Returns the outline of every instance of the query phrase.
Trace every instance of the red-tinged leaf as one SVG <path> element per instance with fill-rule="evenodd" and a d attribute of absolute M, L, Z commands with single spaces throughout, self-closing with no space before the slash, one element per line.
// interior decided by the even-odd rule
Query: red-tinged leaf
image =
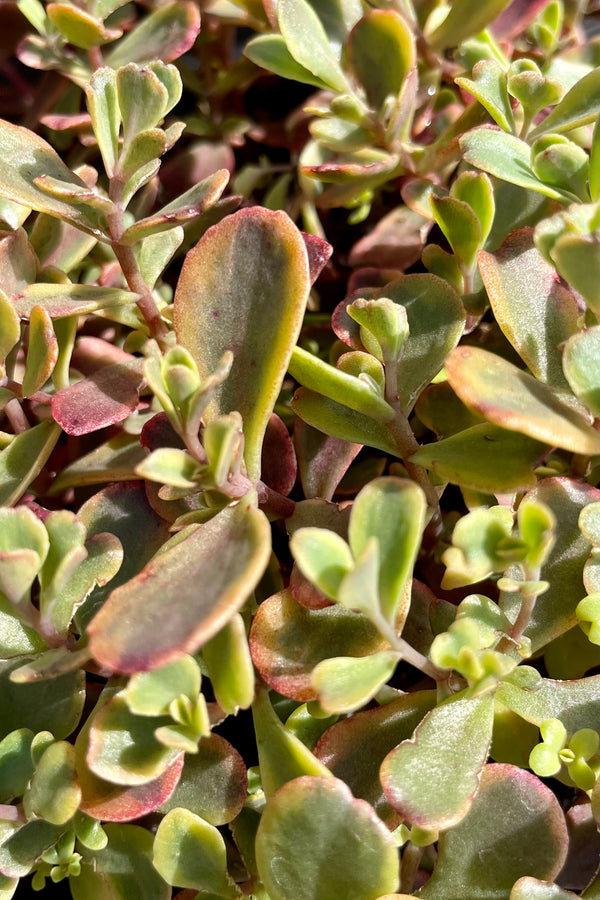
<path fill-rule="evenodd" d="M 412 733 L 435 703 L 435 691 L 418 691 L 403 695 L 380 707 L 355 713 L 330 727 L 319 740 L 313 752 L 335 776 L 343 780 L 350 788 L 355 796 L 368 801 L 390 828 L 400 823 L 400 817 L 390 806 L 383 791 L 379 776 L 380 767 L 387 754 L 403 741 L 411 737 Z"/>
<path fill-rule="evenodd" d="M 60 428 L 50 420 L 46 420 L 15 436 L 5 449 L 0 451 L 0 505 L 11 506 L 16 503 L 40 472 L 47 461 L 60 435 Z"/>
<path fill-rule="evenodd" d="M 512 0 L 509 6 L 503 10 L 489 27 L 495 39 L 499 41 L 509 41 L 524 33 L 529 24 L 535 19 L 538 14 L 547 4 L 547 0 Z"/>
<path fill-rule="evenodd" d="M 317 610 L 309 610 L 297 603 L 288 589 L 263 602 L 256 613 L 250 633 L 250 646 L 254 663 L 265 682 L 280 693 L 301 702 L 314 699 L 318 696 L 311 683 L 311 671 L 322 660 L 339 656 L 365 656 L 386 648 L 387 644 L 367 618 L 337 605 Z"/>
<path fill-rule="evenodd" d="M 16 295 L 35 280 L 37 272 L 37 264 L 34 251 L 23 228 L 18 229 L 0 238 L 0 290 L 9 297 Z"/>
<path fill-rule="evenodd" d="M 156 810 L 169 799 L 178 784 L 184 762 L 184 753 L 180 753 L 161 775 L 156 779 L 141 785 L 124 787 L 107 782 L 95 775 L 83 763 L 77 766 L 78 777 L 82 792 L 81 811 L 94 818 L 108 822 L 128 822 L 142 817 Z"/>
<path fill-rule="evenodd" d="M 368 12 L 354 27 L 349 37 L 347 49 L 348 62 L 365 90 L 369 104 L 374 109 L 379 110 L 390 95 L 395 98 L 399 95 L 409 72 L 415 62 L 414 36 L 410 27 L 400 13 L 390 9 L 375 9 Z"/>
<path fill-rule="evenodd" d="M 561 345 L 578 330 L 579 306 L 573 293 L 561 283 L 555 270 L 544 258 L 534 245 L 532 228 L 523 228 L 509 235 L 499 250 L 492 253 L 481 251 L 479 255 L 479 266 L 496 320 L 529 369 L 537 378 L 558 388 L 569 388 L 563 372 Z"/>
<path fill-rule="evenodd" d="M 387 267 L 403 271 L 418 261 L 432 224 L 421 215 L 405 206 L 399 206 L 378 221 L 370 231 L 353 245 L 349 255 L 349 263 L 354 266 L 373 266 L 379 268 Z M 378 282 L 370 281 L 369 286 L 378 287 Z M 385 280 L 386 284 L 394 275 Z"/>
<path fill-rule="evenodd" d="M 236 410 L 242 414 L 245 439 L 245 460 L 251 479 L 259 479 L 260 457 L 264 433 L 299 333 L 310 286 L 308 254 L 301 234 L 285 213 L 250 207 L 235 213 L 211 228 L 186 257 L 175 294 L 174 320 L 177 339 L 193 354 L 202 378 L 212 373 L 226 349 L 235 353 L 231 374 L 218 388 L 205 416 L 207 421 Z"/>
<path fill-rule="evenodd" d="M 361 444 L 352 443 L 326 435 L 297 418 L 294 427 L 294 442 L 298 459 L 299 473 L 306 499 L 317 498 L 331 500 L 341 479 L 362 448 Z"/>
<path fill-rule="evenodd" d="M 454 349 L 446 360 L 446 370 L 449 382 L 461 400 L 490 421 L 506 429 L 519 432 L 554 447 L 559 447 L 579 454 L 593 454 L 597 453 L 598 439 L 597 432 L 582 415 L 561 401 L 551 388 L 502 358 L 481 348 L 464 345 Z"/>
<path fill-rule="evenodd" d="M 67 434 L 80 435 L 89 433 L 122 421 L 135 411 L 139 401 L 138 392 L 143 380 L 140 361 L 130 364 L 117 364 L 105 367 L 79 382 L 57 391 L 53 396 L 51 406 L 53 416 Z"/>
<path fill-rule="evenodd" d="M 106 58 L 106 64 L 115 69 L 132 62 L 141 63 L 159 59 L 166 63 L 172 62 L 186 52 L 193 44 L 200 30 L 200 11 L 194 2 L 181 2 L 177 1 L 161 5 L 145 18 L 124 38 L 117 43 Z"/>
<path fill-rule="evenodd" d="M 330 258 L 333 252 L 333 247 L 325 240 L 317 236 L 304 232 L 300 232 L 305 243 L 308 258 L 310 281 L 314 284 Z"/>
<path fill-rule="evenodd" d="M 296 480 L 297 468 L 295 449 L 286 426 L 276 414 L 272 413 L 268 422 L 261 454 L 261 464 L 262 480 L 271 488 L 284 496 L 290 493 Z"/>
<path fill-rule="evenodd" d="M 205 524 L 190 527 L 184 537 L 180 534 L 131 580 L 114 591 L 88 628 L 91 652 L 101 664 L 113 670 L 131 673 L 164 665 L 186 652 L 193 653 L 207 640 L 216 634 L 232 615 L 240 609 L 264 572 L 270 556 L 270 530 L 266 517 L 245 498 L 236 505 L 226 508 Z"/>
<path fill-rule="evenodd" d="M 14 309 L 21 318 L 28 319 L 33 308 L 37 305 L 43 306 L 52 318 L 61 318 L 78 314 L 83 314 L 135 302 L 139 299 L 138 295 L 122 289 L 102 287 L 93 285 L 65 284 L 38 284 L 29 284 L 14 300 Z"/>
<path fill-rule="evenodd" d="M 552 881 L 563 866 L 566 856 L 568 837 L 564 816 L 555 795 L 533 774 L 511 765 L 493 764 L 485 767 L 482 774 L 480 788 L 469 813 L 460 823 L 440 836 L 437 860 L 432 877 L 420 891 L 420 896 L 428 900 L 464 900 L 467 884 L 469 900 L 488 900 L 493 897 L 508 897 L 515 882 L 524 875 Z"/>
<path fill-rule="evenodd" d="M 107 340 L 89 335 L 80 335 L 77 340 L 71 358 L 72 366 L 84 375 L 89 375 L 107 366 L 119 363 L 123 364 L 134 361 L 134 354 L 128 353 L 116 345 L 111 343 Z"/>

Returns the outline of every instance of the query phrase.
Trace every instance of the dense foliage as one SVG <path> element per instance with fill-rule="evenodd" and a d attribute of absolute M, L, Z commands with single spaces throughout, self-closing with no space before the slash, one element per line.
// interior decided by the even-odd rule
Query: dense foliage
<path fill-rule="evenodd" d="M 0 6 L 0 872 L 0 900 L 36 890 L 76 900 L 153 900 L 251 897 L 255 900 L 562 900 L 598 897 L 600 561 L 598 418 L 600 414 L 600 48 L 595 12 L 580 0 L 143 0 L 5 0 Z"/>

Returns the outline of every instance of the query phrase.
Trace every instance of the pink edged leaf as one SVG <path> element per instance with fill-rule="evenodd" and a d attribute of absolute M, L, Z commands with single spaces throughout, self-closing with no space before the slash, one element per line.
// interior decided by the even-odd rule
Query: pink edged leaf
<path fill-rule="evenodd" d="M 349 261 L 352 266 L 373 266 L 378 268 L 387 267 L 403 271 L 419 260 L 424 245 L 432 223 L 419 214 L 405 206 L 399 206 L 378 221 L 371 231 L 356 242 L 350 252 Z"/>
<path fill-rule="evenodd" d="M 508 897 L 516 881 L 525 876 L 551 880 L 560 872 L 566 857 L 568 841 L 565 819 L 558 801 L 550 789 L 531 773 L 511 765 L 493 764 L 485 767 L 482 774 L 480 788 L 469 813 L 460 823 L 440 836 L 438 847 L 438 857 L 432 877 L 418 894 L 425 900 L 464 900 L 465 884 L 469 885 L 469 900 L 488 900 L 492 897 Z"/>
<path fill-rule="evenodd" d="M 546 881 L 544 881 L 528 876 L 519 879 L 514 885 L 511 891 L 509 900 L 575 900 L 579 895 L 563 888 L 556 884 Z"/>
<path fill-rule="evenodd" d="M 497 355 L 476 347 L 465 345 L 453 349 L 446 361 L 446 371 L 450 384 L 462 401 L 492 422 L 506 429 L 519 432 L 553 447 L 558 447 L 576 453 L 591 455 L 597 453 L 598 435 L 596 431 L 581 414 L 561 401 L 551 388 Z"/>
<path fill-rule="evenodd" d="M 502 682 L 498 690 L 498 699 L 525 720 L 539 726 L 545 719 L 556 718 L 560 720 L 570 734 L 584 728 L 597 728 L 598 706 L 600 699 L 600 674 L 584 678 L 568 681 L 540 678 L 533 690 L 526 684 L 520 686 L 516 677 Z M 535 671 L 528 668 L 527 675 L 533 675 Z M 520 668 L 517 672 L 523 678 L 525 674 Z"/>
<path fill-rule="evenodd" d="M 381 767 L 381 781 L 390 805 L 412 824 L 427 830 L 438 830 L 453 827 L 465 817 L 477 793 L 481 772 L 487 759 L 492 733 L 494 699 L 490 694 L 477 698 L 462 697 L 447 702 L 430 711 L 417 728 L 412 739 L 404 741 L 388 754 Z"/>
<path fill-rule="evenodd" d="M 524 499 L 542 503 L 548 506 L 561 526 L 556 533 L 555 544 L 541 570 L 541 578 L 549 583 L 548 589 L 538 597 L 528 626 L 524 632 L 532 642 L 532 651 L 536 651 L 578 624 L 576 606 L 585 594 L 582 582 L 584 567 L 592 549 L 590 542 L 578 529 L 578 520 L 583 509 L 590 504 L 600 501 L 600 491 L 584 482 L 568 478 L 545 478 Z M 520 607 L 519 593 L 504 593 L 501 597 L 501 606 L 510 619 L 514 620 Z"/>
<path fill-rule="evenodd" d="M 246 798 L 247 778 L 246 768 L 240 754 L 220 735 L 213 733 L 200 739 L 197 754 L 186 754 L 181 776 L 173 793 L 163 801 L 159 811 L 165 813 L 177 807 L 183 807 L 200 816 L 212 825 L 219 826 L 233 821 L 239 814 Z"/>
<path fill-rule="evenodd" d="M 37 263 L 34 251 L 29 241 L 27 234 L 24 229 L 19 228 L 0 238 L 0 290 L 9 297 L 16 295 L 28 285 L 35 281 L 37 273 Z"/>
<path fill-rule="evenodd" d="M 38 283 L 28 285 L 13 299 L 14 310 L 20 318 L 29 319 L 32 310 L 36 305 L 43 306 L 52 318 L 61 318 L 79 314 L 83 314 L 135 302 L 140 296 L 122 289 L 82 284 L 46 284 Z"/>
<path fill-rule="evenodd" d="M 315 235 L 305 232 L 300 232 L 305 243 L 308 259 L 310 279 L 313 284 L 317 279 L 329 260 L 333 252 L 333 247 L 325 240 Z"/>
<path fill-rule="evenodd" d="M 115 70 L 132 62 L 141 63 L 159 59 L 166 63 L 172 62 L 186 52 L 193 44 L 200 30 L 200 14 L 197 6 L 192 2 L 172 2 L 161 5 L 145 18 L 124 38 L 118 42 L 106 57 L 106 64 Z"/>
<path fill-rule="evenodd" d="M 263 513 L 253 507 L 251 498 L 245 497 L 235 505 L 226 508 L 209 521 L 178 534 L 132 579 L 115 590 L 88 627 L 91 652 L 102 665 L 116 671 L 131 673 L 164 665 L 186 652 L 193 653 L 206 641 L 215 635 L 244 603 L 257 584 L 268 563 L 271 543 L 268 521 Z"/>
<path fill-rule="evenodd" d="M 391 808 L 382 788 L 379 776 L 380 766 L 387 754 L 403 741 L 408 739 L 424 717 L 435 704 L 435 691 L 418 691 L 403 695 L 379 708 L 360 711 L 331 726 L 319 740 L 313 752 L 337 778 L 342 779 L 350 788 L 355 796 L 368 801 L 387 825 L 393 827 L 400 823 L 400 816 Z"/>
<path fill-rule="evenodd" d="M 259 873 L 271 900 L 313 900 L 317 897 L 342 897 L 346 900 L 363 900 L 379 897 L 396 889 L 399 876 L 398 852 L 393 838 L 367 802 L 354 798 L 346 785 L 338 779 L 306 776 L 287 783 L 269 800 L 261 818 L 256 840 L 256 860 Z"/>
<path fill-rule="evenodd" d="M 547 0 L 513 0 L 491 24 L 490 29 L 496 40 L 510 40 L 522 34 L 530 23 L 547 4 Z"/>
<path fill-rule="evenodd" d="M 529 369 L 537 378 L 558 388 L 569 388 L 563 372 L 561 345 L 578 330 L 579 307 L 574 294 L 560 282 L 555 270 L 544 258 L 534 245 L 532 228 L 522 228 L 509 235 L 499 249 L 493 253 L 481 251 L 479 255 L 479 266 L 496 320 Z"/>
<path fill-rule="evenodd" d="M 54 422 L 47 420 L 15 436 L 5 449 L 0 450 L 0 504 L 11 507 L 23 494 L 45 465 L 60 436 L 60 427 Z"/>
<path fill-rule="evenodd" d="M 301 702 L 316 699 L 317 693 L 311 682 L 311 671 L 322 660 L 337 656 L 365 656 L 386 648 L 387 644 L 366 617 L 339 606 L 332 606 L 322 609 L 307 609 L 295 601 L 289 589 L 272 596 L 261 604 L 254 618 L 250 634 L 250 646 L 254 663 L 265 682 L 280 693 Z"/>
<path fill-rule="evenodd" d="M 233 351 L 234 361 L 230 375 L 218 388 L 205 416 L 207 422 L 237 409 L 242 415 L 245 440 L 245 458 L 249 475 L 254 481 L 260 477 L 260 459 L 263 437 L 300 330 L 310 286 L 310 270 L 306 246 L 301 234 L 286 214 L 255 207 L 238 211 L 212 227 L 187 255 L 175 293 L 174 321 L 177 340 L 193 354 L 202 379 L 214 371 L 225 350 Z"/>
<path fill-rule="evenodd" d="M 138 393 L 143 381 L 141 360 L 130 363 L 119 363 L 102 368 L 80 382 L 61 389 L 53 395 L 51 405 L 53 417 L 68 435 L 80 435 L 89 433 L 122 421 L 136 410 L 138 403 Z"/>

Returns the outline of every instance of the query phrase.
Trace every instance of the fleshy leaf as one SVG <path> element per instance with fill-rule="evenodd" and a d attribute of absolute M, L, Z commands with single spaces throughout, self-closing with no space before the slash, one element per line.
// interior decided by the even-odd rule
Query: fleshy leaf
<path fill-rule="evenodd" d="M 290 52 L 297 62 L 312 73 L 329 87 L 340 92 L 348 91 L 348 83 L 334 52 L 319 18 L 311 5 L 305 0 L 281 0 L 277 8 L 277 17 L 280 30 Z"/>
<path fill-rule="evenodd" d="M 61 433 L 60 426 L 51 420 L 47 420 L 15 436 L 8 446 L 0 452 L 0 504 L 10 506 L 16 503 L 45 465 Z"/>
<path fill-rule="evenodd" d="M 516 880 L 527 875 L 543 879 L 552 879 L 557 875 L 565 861 L 568 841 L 565 819 L 555 796 L 540 780 L 530 773 L 511 765 L 493 764 L 483 770 L 479 791 L 468 815 L 457 825 L 440 836 L 437 860 L 433 875 L 419 895 L 427 900 L 464 900 L 464 885 L 469 884 L 469 900 L 488 900 L 493 897 L 508 896 Z"/>
<path fill-rule="evenodd" d="M 304 494 L 307 499 L 318 497 L 328 500 L 332 498 L 336 488 L 344 474 L 360 450 L 362 446 L 327 436 L 308 425 L 302 419 L 297 418 L 294 425 L 294 443 L 297 455 L 299 472 Z"/>
<path fill-rule="evenodd" d="M 397 97 L 400 93 L 408 73 L 415 61 L 414 39 L 409 27 L 399 13 L 394 10 L 376 9 L 368 12 L 355 26 L 350 35 L 347 49 L 348 61 L 365 89 L 369 104 L 378 111 L 388 96 Z"/>
<path fill-rule="evenodd" d="M 327 89 L 327 84 L 298 62 L 291 54 L 283 37 L 277 34 L 259 35 L 251 40 L 244 49 L 244 55 L 257 65 L 281 77 L 320 88 Z"/>
<path fill-rule="evenodd" d="M 216 828 L 195 814 L 184 808 L 177 808 L 169 811 L 160 824 L 155 836 L 153 848 L 153 865 L 165 880 L 170 884 L 211 893 L 223 897 L 236 897 L 238 893 L 227 873 L 226 847 L 223 838 Z"/>
<path fill-rule="evenodd" d="M 235 614 L 216 635 L 204 644 L 202 653 L 216 700 L 225 712 L 235 714 L 240 708 L 244 709 L 249 707 L 254 697 L 255 676 L 246 633 L 246 626 L 241 614 Z"/>
<path fill-rule="evenodd" d="M 600 698 L 600 675 L 569 681 L 542 679 L 535 690 L 529 690 L 508 679 L 501 683 L 498 689 L 498 699 L 527 721 L 538 726 L 547 719 L 559 719 L 570 734 L 584 728 L 597 728 L 597 717 Z"/>
<path fill-rule="evenodd" d="M 262 816 L 257 835 L 256 858 L 259 873 L 272 900 L 312 900 L 316 897 L 343 897 L 347 900 L 366 900 L 397 889 L 399 873 L 398 855 L 394 840 L 367 802 L 355 799 L 342 780 L 304 777 L 284 785 L 268 803 Z"/>
<path fill-rule="evenodd" d="M 537 178 L 530 164 L 530 147 L 526 142 L 493 126 L 484 125 L 468 132 L 459 139 L 464 159 L 477 168 L 519 186 L 544 194 L 549 197 L 564 202 L 573 202 L 579 199 L 575 194 L 556 189 Z"/>
<path fill-rule="evenodd" d="M 119 288 L 110 288 L 93 285 L 67 284 L 39 284 L 28 285 L 13 301 L 15 312 L 22 318 L 28 319 L 35 305 L 43 306 L 52 318 L 61 318 L 77 314 L 83 314 L 135 302 L 139 299 L 139 295 Z"/>
<path fill-rule="evenodd" d="M 381 779 L 389 803 L 415 826 L 430 830 L 444 830 L 455 825 L 465 817 L 477 793 L 481 772 L 487 759 L 492 734 L 493 714 L 493 697 L 488 695 L 474 699 L 462 698 L 446 702 L 427 714 L 410 740 L 403 742 L 386 757 L 381 768 Z M 452 772 L 452 778 L 448 778 L 449 768 Z"/>
<path fill-rule="evenodd" d="M 435 29 L 428 39 L 428 43 L 436 50 L 440 51 L 457 45 L 467 38 L 477 34 L 495 19 L 509 4 L 510 0 L 485 0 L 481 2 L 474 0 L 459 0 L 450 6 L 448 14 Z"/>
<path fill-rule="evenodd" d="M 0 193 L 8 199 L 22 204 L 30 208 L 56 216 L 101 239 L 105 238 L 96 210 L 87 205 L 75 206 L 56 198 L 41 190 L 34 183 L 34 179 L 43 176 L 54 178 L 69 185 L 76 191 L 88 191 L 87 185 L 64 164 L 54 149 L 40 137 L 28 129 L 0 120 L 0 144 L 3 163 L 0 181 Z"/>
<path fill-rule="evenodd" d="M 506 74 L 497 60 L 493 59 L 481 59 L 473 66 L 472 78 L 460 77 L 456 78 L 455 82 L 458 86 L 467 91 L 481 103 L 495 121 L 504 131 L 512 132 L 514 124 L 514 120 L 511 105 L 506 86 Z"/>
<path fill-rule="evenodd" d="M 311 682 L 317 692 L 320 706 L 329 713 L 348 713 L 360 708 L 370 701 L 383 684 L 390 680 L 400 657 L 396 652 L 382 651 L 362 658 L 350 657 L 339 657 L 327 659 L 317 664 L 311 676 Z"/>
<path fill-rule="evenodd" d="M 379 553 L 379 601 L 384 618 L 391 623 L 395 623 L 407 580 L 412 577 L 412 570 L 420 545 L 425 520 L 426 500 L 421 488 L 410 480 L 388 477 L 373 480 L 358 494 L 352 509 L 349 526 L 349 543 L 355 558 L 361 556 L 370 538 L 377 538 Z M 408 612 L 408 605 L 401 615 L 402 624 Z"/>
<path fill-rule="evenodd" d="M 41 819 L 35 819 L 23 825 L 2 841 L 0 848 L 0 874 L 16 878 L 20 878 L 29 874 L 33 865 L 48 848 L 54 844 L 64 830 L 61 826 L 52 824 Z"/>
<path fill-rule="evenodd" d="M 53 395 L 51 405 L 53 416 L 67 434 L 80 435 L 89 433 L 122 421 L 135 411 L 139 400 L 138 393 L 143 381 L 140 360 L 127 364 L 118 363 L 104 367 L 81 381 L 63 388 Z"/>
<path fill-rule="evenodd" d="M 25 796 L 24 801 L 27 809 L 37 816 L 56 825 L 63 825 L 72 817 L 78 808 L 81 798 L 81 789 L 78 783 L 75 768 L 75 751 L 73 746 L 65 741 L 57 741 L 49 746 L 44 752 L 38 764 Z"/>
<path fill-rule="evenodd" d="M 115 69 L 133 62 L 140 63 L 151 62 L 158 59 L 166 64 L 178 58 L 192 46 L 200 29 L 200 14 L 195 4 L 191 2 L 171 2 L 160 6 L 147 16 L 125 37 L 118 42 L 106 57 L 106 64 Z"/>
<path fill-rule="evenodd" d="M 374 419 L 306 388 L 301 388 L 296 391 L 292 403 L 292 410 L 308 424 L 327 435 L 347 442 L 374 447 L 394 456 L 401 455 L 388 429 L 382 424 Z"/>
<path fill-rule="evenodd" d="M 425 715 L 435 704 L 435 691 L 418 691 L 402 695 L 383 706 L 358 712 L 331 726 L 319 740 L 313 752 L 331 771 L 333 775 L 343 780 L 350 788 L 355 796 L 367 800 L 375 809 L 381 819 L 391 826 L 399 822 L 399 816 L 390 806 L 383 791 L 379 775 L 380 766 L 387 754 L 403 741 L 408 740 Z"/>
<path fill-rule="evenodd" d="M 109 823 L 103 827 L 109 839 L 106 848 L 97 851 L 81 850 L 83 857 L 81 871 L 78 877 L 70 879 L 70 889 L 74 900 L 88 900 L 92 897 L 100 897 L 104 895 L 114 900 L 168 900 L 172 893 L 171 887 L 164 881 L 152 864 L 152 849 L 154 837 L 149 830 L 135 825 Z"/>
<path fill-rule="evenodd" d="M 567 388 L 567 383 L 563 374 L 560 346 L 577 331 L 577 322 L 580 312 L 576 298 L 559 280 L 554 267 L 548 264 L 534 245 L 532 228 L 511 232 L 500 249 L 491 254 L 483 251 L 479 254 L 479 266 L 496 320 L 530 370 L 537 378 L 558 388 Z"/>
<path fill-rule="evenodd" d="M 560 133 L 594 122 L 600 112 L 600 103 L 598 99 L 600 92 L 600 68 L 595 68 L 582 77 L 565 95 L 557 106 L 532 131 L 528 137 L 533 138 L 549 132 Z"/>
<path fill-rule="evenodd" d="M 559 447 L 575 453 L 593 454 L 597 452 L 598 436 L 595 429 L 579 413 L 560 401 L 550 388 L 502 358 L 485 350 L 465 345 L 454 349 L 445 362 L 449 382 L 462 401 L 496 424 L 544 442 L 553 447 Z"/>
<path fill-rule="evenodd" d="M 598 361 L 600 357 L 600 326 L 595 326 L 569 338 L 564 347 L 562 364 L 566 379 L 574 393 L 596 417 L 600 417 L 600 365 Z"/>
<path fill-rule="evenodd" d="M 25 371 L 22 384 L 24 397 L 29 397 L 43 386 L 52 372 L 58 358 L 59 351 L 58 342 L 52 326 L 52 321 L 46 309 L 41 306 L 36 306 L 31 309 L 29 331 L 29 343 Z"/>
<path fill-rule="evenodd" d="M 545 453 L 545 445 L 529 437 L 489 423 L 483 423 L 471 427 L 449 437 L 422 447 L 410 457 L 411 461 L 432 470 L 437 476 L 446 481 L 487 493 L 506 493 L 535 486 L 536 480 L 533 470 Z"/>
<path fill-rule="evenodd" d="M 91 653 L 110 669 L 126 672 L 136 672 L 166 664 L 186 652 L 193 652 L 205 641 L 216 634 L 229 618 L 241 607 L 256 585 L 267 564 L 270 550 L 270 533 L 267 518 L 245 498 L 235 506 L 226 508 L 207 523 L 192 527 L 184 538 L 179 533 L 170 548 L 164 549 L 134 578 L 114 591 L 88 628 Z"/>
<path fill-rule="evenodd" d="M 174 317 L 177 340 L 192 353 L 202 378 L 212 374 L 226 349 L 234 352 L 234 362 L 228 379 L 219 386 L 205 416 L 207 421 L 237 409 L 242 415 L 245 439 L 245 459 L 251 479 L 259 478 L 261 448 L 265 430 L 299 332 L 310 285 L 308 257 L 302 236 L 285 213 L 252 208 L 234 213 L 210 229 L 186 258 L 175 294 Z"/>
<path fill-rule="evenodd" d="M 326 596 L 334 601 L 337 597 L 340 585 L 344 577 L 353 567 L 353 558 L 347 543 L 337 534 L 324 528 L 301 528 L 294 533 L 291 543 L 291 550 L 303 574 Z"/>
<path fill-rule="evenodd" d="M 0 791 L 0 803 L 4 804 L 23 794 L 34 771 L 34 766 L 31 756 L 31 744 L 34 736 L 32 730 L 25 728 L 20 728 L 9 733 L 0 743 L 0 783 L 2 787 Z"/>
<path fill-rule="evenodd" d="M 194 659 L 187 654 L 166 666 L 147 672 L 138 672 L 131 677 L 124 693 L 125 699 L 130 710 L 137 715 L 148 716 L 168 715 L 170 703 L 182 694 L 192 700 L 196 699 L 200 690 L 200 672 Z"/>
<path fill-rule="evenodd" d="M 62 739 L 71 733 L 79 721 L 83 708 L 85 689 L 85 673 L 80 670 L 64 674 L 55 679 L 19 684 L 10 681 L 10 673 L 24 662 L 22 658 L 0 664 L 0 738 L 18 728 L 29 728 L 36 734 L 41 731 L 51 731 L 55 738 Z"/>
<path fill-rule="evenodd" d="M 250 645 L 254 663 L 264 680 L 278 692 L 301 702 L 317 698 L 310 680 L 311 672 L 320 661 L 335 656 L 363 656 L 387 648 L 375 627 L 363 616 L 338 606 L 330 606 L 324 609 L 308 610 L 295 601 L 290 591 L 286 590 L 269 598 L 261 604 L 254 618 L 250 635 Z"/>
<path fill-rule="evenodd" d="M 578 895 L 553 883 L 528 876 L 524 876 L 516 881 L 511 891 L 509 900 L 576 900 Z"/>

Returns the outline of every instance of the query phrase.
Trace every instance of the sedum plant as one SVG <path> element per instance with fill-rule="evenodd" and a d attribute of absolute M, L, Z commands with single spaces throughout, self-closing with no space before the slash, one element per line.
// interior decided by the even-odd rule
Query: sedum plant
<path fill-rule="evenodd" d="M 2 4 L 0 163 L 0 898 L 22 897 L 29 889 L 76 900 L 182 900 L 250 897 L 256 900 L 561 900 L 598 897 L 600 525 L 598 422 L 600 414 L 600 78 L 597 19 L 582 0 L 387 0 L 223 0 L 126 3 L 121 0 L 10 0 Z"/>

